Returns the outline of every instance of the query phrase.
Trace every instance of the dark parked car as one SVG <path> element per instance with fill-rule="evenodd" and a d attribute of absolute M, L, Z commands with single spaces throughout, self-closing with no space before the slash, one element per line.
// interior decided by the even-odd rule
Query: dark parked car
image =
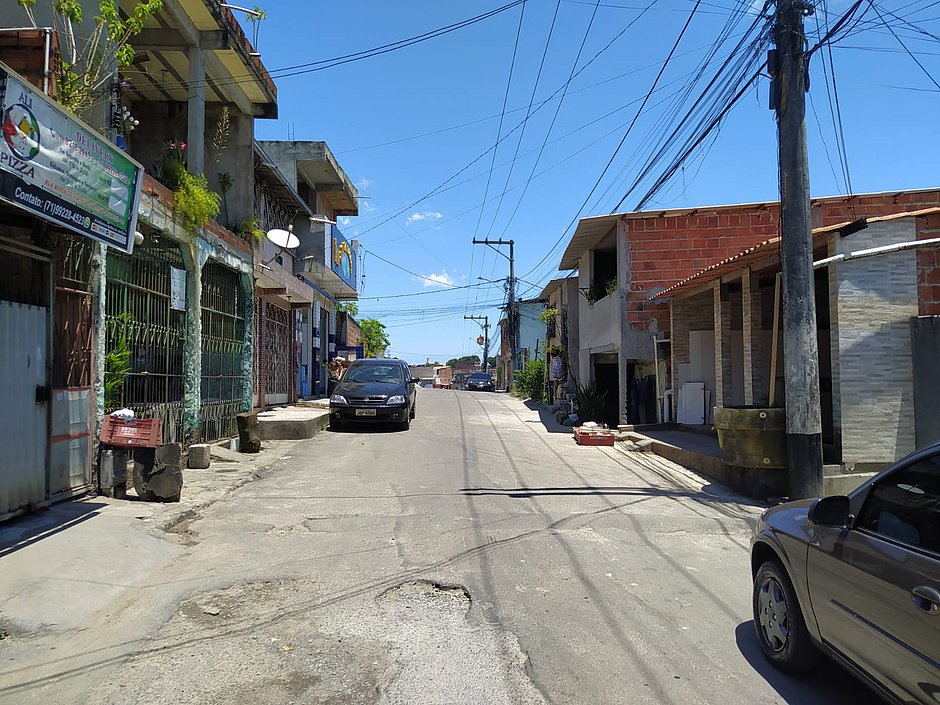
<path fill-rule="evenodd" d="M 406 431 L 409 427 L 411 419 L 415 418 L 416 386 L 421 380 L 412 377 L 408 366 L 402 359 L 368 358 L 354 361 L 337 384 L 330 399 L 330 426 L 335 430 L 348 422 L 395 422 Z"/>
<path fill-rule="evenodd" d="M 495 387 L 491 374 L 480 372 L 470 374 L 466 382 L 466 389 L 471 390 L 494 391 Z"/>
<path fill-rule="evenodd" d="M 795 671 L 817 664 L 820 650 L 833 657 L 892 703 L 940 703 L 940 442 L 901 460 L 850 494 L 788 503 L 765 511 L 754 531 L 751 550 L 754 621 L 760 646 L 767 658 L 781 669 Z"/>

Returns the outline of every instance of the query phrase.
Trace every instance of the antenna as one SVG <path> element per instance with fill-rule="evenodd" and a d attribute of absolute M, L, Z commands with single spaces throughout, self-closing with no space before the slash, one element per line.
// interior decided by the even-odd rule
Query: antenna
<path fill-rule="evenodd" d="M 294 249 L 300 245 L 300 240 L 293 232 L 293 226 L 291 223 L 286 230 L 276 228 L 266 232 L 266 236 L 273 244 L 282 249 Z"/>

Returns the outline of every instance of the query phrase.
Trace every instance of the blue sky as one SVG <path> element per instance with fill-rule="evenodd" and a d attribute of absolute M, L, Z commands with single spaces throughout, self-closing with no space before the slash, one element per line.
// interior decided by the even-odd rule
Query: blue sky
<path fill-rule="evenodd" d="M 603 179 L 598 180 L 694 8 L 692 0 L 601 0 L 562 0 L 534 96 L 534 109 L 566 83 L 576 62 L 579 70 L 615 37 L 620 37 L 570 81 L 562 103 L 558 92 L 493 151 L 494 143 L 526 118 L 557 0 L 528 0 L 516 42 L 523 4 L 445 36 L 372 58 L 302 75 L 278 78 L 280 119 L 256 121 L 256 135 L 262 139 L 325 140 L 364 196 L 358 216 L 341 225 L 345 235 L 360 240 L 363 255 L 360 317 L 377 317 L 388 325 L 392 353 L 413 362 L 478 353 L 479 326 L 463 315 L 488 315 L 495 334 L 508 262 L 491 249 L 470 244 L 473 237 L 514 239 L 520 295 L 534 296 L 553 275 L 579 209 L 597 182 L 581 216 L 611 213 L 664 131 L 663 122 L 677 114 L 675 93 L 686 86 L 739 3 L 729 0 L 701 2 L 658 84 Z M 866 0 L 862 23 L 832 48 L 849 175 L 854 193 L 940 186 L 940 90 L 899 44 Z M 284 0 L 266 7 L 257 45 L 267 68 L 277 77 L 277 69 L 354 53 L 426 32 L 498 8 L 510 0 L 309 3 L 305 0 Z M 760 77 L 714 132 L 646 207 L 656 209 L 777 199 L 775 120 L 767 105 L 769 79 Z M 831 110 L 828 56 L 824 49 L 813 56 L 807 121 L 813 196 L 847 192 Z M 929 0 L 884 0 L 876 6 L 933 79 L 940 82 L 940 41 L 892 18 L 891 11 L 933 35 L 940 35 L 940 7 Z M 834 22 L 852 4 L 841 0 L 821 6 L 806 24 L 811 45 L 824 21 Z M 702 87 L 733 46 L 730 41 L 721 45 L 698 87 Z M 617 210 L 633 210 L 662 165 Z M 739 14 L 734 34 L 741 33 L 756 16 L 753 10 Z M 421 200 L 448 179 L 448 188 Z"/>

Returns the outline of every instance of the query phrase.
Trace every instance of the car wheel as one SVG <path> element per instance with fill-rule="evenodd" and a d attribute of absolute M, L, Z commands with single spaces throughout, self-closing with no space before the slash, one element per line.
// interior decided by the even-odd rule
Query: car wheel
<path fill-rule="evenodd" d="M 818 661 L 818 652 L 811 640 L 791 580 L 782 566 L 777 560 L 769 560 L 762 564 L 754 579 L 753 604 L 754 622 L 758 640 L 765 657 L 779 668 L 786 671 L 807 671 Z"/>
<path fill-rule="evenodd" d="M 416 405 L 412 405 L 409 415 L 409 419 L 414 419 L 416 416 Z"/>

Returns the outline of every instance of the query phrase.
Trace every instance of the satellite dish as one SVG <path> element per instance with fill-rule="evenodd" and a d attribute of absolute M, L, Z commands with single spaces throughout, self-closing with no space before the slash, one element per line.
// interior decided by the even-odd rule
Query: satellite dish
<path fill-rule="evenodd" d="M 292 233 L 292 225 L 288 230 L 278 229 L 269 230 L 266 234 L 267 238 L 274 244 L 279 247 L 285 249 L 293 249 L 299 246 L 300 242 L 299 238 Z"/>

